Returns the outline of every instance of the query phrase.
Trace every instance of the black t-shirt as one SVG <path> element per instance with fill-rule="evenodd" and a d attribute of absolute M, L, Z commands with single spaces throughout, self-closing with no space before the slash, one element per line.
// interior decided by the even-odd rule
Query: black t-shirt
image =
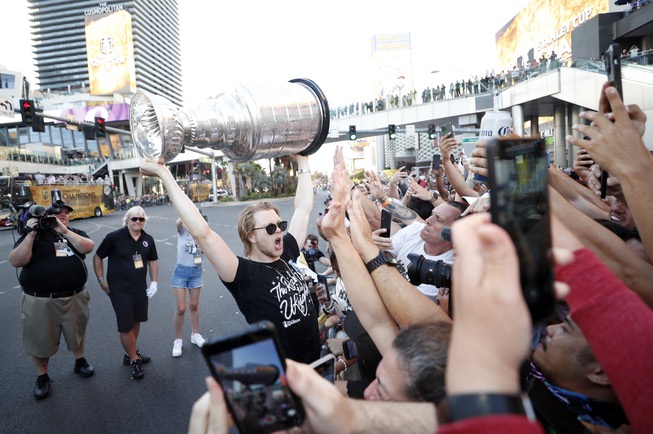
<path fill-rule="evenodd" d="M 136 293 L 147 290 L 147 277 L 148 261 L 158 260 L 157 250 L 153 238 L 142 229 L 138 240 L 134 240 L 130 234 L 128 228 L 126 227 L 107 234 L 95 253 L 102 259 L 108 257 L 108 268 L 106 278 L 111 291 L 117 290 L 121 292 Z M 134 254 L 140 254 L 142 267 L 136 268 Z"/>
<path fill-rule="evenodd" d="M 223 282 L 234 298 L 249 324 L 263 320 L 270 320 L 277 328 L 286 357 L 299 362 L 309 363 L 320 357 L 320 341 L 316 309 L 311 299 L 308 288 L 295 264 L 296 259 L 299 255 L 299 248 L 295 239 L 291 234 L 285 234 L 283 240 L 284 250 L 280 259 L 272 263 L 261 263 L 240 257 L 237 271 L 233 282 Z"/>
<path fill-rule="evenodd" d="M 85 255 L 78 252 L 69 242 L 66 256 L 56 257 L 55 244 L 65 240 L 51 229 L 39 231 L 33 244 L 31 261 L 26 266 L 22 267 L 19 277 L 19 281 L 24 291 L 46 294 L 69 291 L 77 291 L 83 289 L 87 279 L 87 270 L 84 263 Z M 85 238 L 90 238 L 84 231 L 68 228 L 70 230 Z M 15 243 L 14 249 L 24 241 L 25 235 Z"/>
<path fill-rule="evenodd" d="M 319 260 L 320 258 L 325 257 L 324 253 L 318 249 L 314 248 L 307 250 L 303 247 L 301 251 L 304 255 L 304 257 L 310 270 L 316 272 L 315 266 L 315 262 Z"/>

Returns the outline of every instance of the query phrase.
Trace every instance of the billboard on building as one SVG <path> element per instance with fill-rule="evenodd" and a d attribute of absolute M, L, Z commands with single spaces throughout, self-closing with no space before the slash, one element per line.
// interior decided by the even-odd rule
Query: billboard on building
<path fill-rule="evenodd" d="M 539 60 L 543 54 L 548 59 L 554 51 L 558 59 L 565 59 L 571 57 L 571 32 L 576 28 L 598 14 L 607 13 L 610 8 L 609 0 L 567 0 L 563 2 L 556 0 L 533 0 L 496 34 L 496 46 L 499 69 L 510 69 L 514 66 L 520 66 L 526 62 L 532 63 L 534 59 Z"/>
<path fill-rule="evenodd" d="M 372 45 L 371 50 L 374 69 L 374 89 L 375 97 L 382 98 L 394 95 L 400 96 L 414 89 L 413 82 L 412 65 L 411 38 L 410 33 L 378 35 L 372 37 Z"/>
<path fill-rule="evenodd" d="M 131 14 L 121 8 L 110 13 L 99 13 L 104 11 L 98 8 L 87 10 L 85 14 L 85 29 L 90 91 L 91 95 L 109 95 L 115 93 L 136 93 L 135 69 L 131 18 Z"/>

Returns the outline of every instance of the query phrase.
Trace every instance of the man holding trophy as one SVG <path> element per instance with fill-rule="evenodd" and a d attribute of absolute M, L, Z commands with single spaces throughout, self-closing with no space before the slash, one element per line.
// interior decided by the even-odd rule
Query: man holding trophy
<path fill-rule="evenodd" d="M 316 152 L 326 139 L 329 128 L 329 110 L 325 96 L 315 83 L 307 79 L 295 79 L 280 86 L 256 89 L 239 86 L 232 94 L 222 93 L 199 107 L 178 108 L 163 98 L 143 93 L 136 94 L 132 100 L 130 114 L 132 137 L 138 151 L 146 159 L 141 166 L 141 174 L 160 178 L 183 223 L 213 266 L 249 323 L 265 320 L 273 322 L 278 329 L 285 355 L 296 361 L 309 363 L 319 358 L 320 346 L 317 313 L 307 285 L 295 262 L 301 252 L 298 242 L 306 239 L 310 215 L 313 207 L 313 188 L 307 155 Z M 268 202 L 260 202 L 243 209 L 238 224 L 238 232 L 244 247 L 244 256 L 236 256 L 220 235 L 213 231 L 193 203 L 185 195 L 163 163 L 172 160 L 183 148 L 193 147 L 218 149 L 231 160 L 244 161 L 296 154 L 298 183 L 294 203 L 295 212 L 289 222 L 282 219 L 276 206 Z"/>

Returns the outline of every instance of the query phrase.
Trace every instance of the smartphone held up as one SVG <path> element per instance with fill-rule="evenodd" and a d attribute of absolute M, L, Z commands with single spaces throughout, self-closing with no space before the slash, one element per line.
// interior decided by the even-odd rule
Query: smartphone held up
<path fill-rule="evenodd" d="M 623 95 L 621 71 L 621 61 L 620 57 L 621 53 L 621 46 L 617 43 L 613 43 L 608 48 L 604 56 L 605 68 L 608 81 L 614 86 L 623 101 Z M 609 175 L 605 169 L 602 169 L 600 179 L 600 198 L 605 200 L 607 193 L 607 182 Z"/>
<path fill-rule="evenodd" d="M 231 413 L 240 432 L 244 434 L 267 433 L 298 426 L 303 422 L 305 413 L 301 401 L 290 389 L 287 384 L 285 359 L 282 352 L 276 330 L 273 324 L 267 321 L 262 321 L 251 325 L 239 333 L 208 342 L 201 348 L 213 376 L 221 386 Z"/>
<path fill-rule="evenodd" d="M 519 259 L 521 288 L 534 323 L 545 319 L 552 315 L 556 304 L 553 283 L 554 282 L 547 183 L 548 179 L 547 155 L 543 139 L 494 139 L 487 143 L 492 222 L 505 229 L 513 241 Z"/>

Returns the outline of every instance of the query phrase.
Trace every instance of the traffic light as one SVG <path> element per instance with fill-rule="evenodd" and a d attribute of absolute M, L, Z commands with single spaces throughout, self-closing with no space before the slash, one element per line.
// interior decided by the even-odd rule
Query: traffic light
<path fill-rule="evenodd" d="M 42 115 L 40 115 L 36 114 L 33 119 L 32 127 L 32 131 L 35 132 L 45 132 L 45 128 L 44 119 Z"/>
<path fill-rule="evenodd" d="M 357 139 L 356 126 L 352 125 L 350 125 L 349 128 L 349 140 L 353 140 L 352 141 Z"/>
<path fill-rule="evenodd" d="M 83 132 L 85 140 L 95 140 L 95 128 L 92 126 L 85 124 L 83 126 Z"/>
<path fill-rule="evenodd" d="M 222 176 L 223 172 L 222 168 L 218 167 L 217 170 L 217 177 L 218 179 L 222 179 Z"/>
<path fill-rule="evenodd" d="M 436 139 L 436 128 L 434 124 L 429 124 L 428 127 L 428 131 L 429 139 L 433 140 Z"/>
<path fill-rule="evenodd" d="M 20 109 L 21 113 L 22 121 L 25 125 L 29 126 L 33 125 L 35 116 L 34 105 L 34 100 L 24 100 L 20 99 Z"/>
<path fill-rule="evenodd" d="M 396 126 L 395 124 L 391 124 L 389 125 L 388 126 L 388 131 L 389 139 L 391 140 L 395 140 L 396 138 Z"/>
<path fill-rule="evenodd" d="M 106 137 L 105 120 L 104 118 L 100 117 L 95 117 L 95 133 L 96 137 Z"/>

